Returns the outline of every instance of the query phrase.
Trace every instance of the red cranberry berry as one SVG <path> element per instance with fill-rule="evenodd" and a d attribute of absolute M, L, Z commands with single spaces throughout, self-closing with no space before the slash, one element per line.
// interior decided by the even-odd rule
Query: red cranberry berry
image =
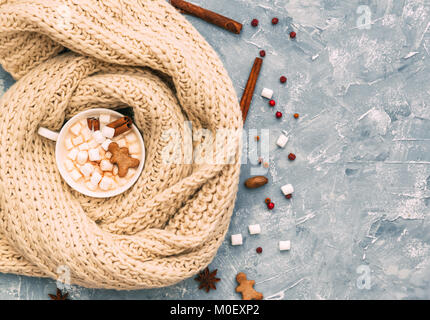
<path fill-rule="evenodd" d="M 272 23 L 273 25 L 277 25 L 279 21 L 279 19 L 275 17 L 275 18 L 272 19 Z"/>
<path fill-rule="evenodd" d="M 280 78 L 280 82 L 282 83 L 286 83 L 287 79 L 285 76 L 281 76 Z"/>
<path fill-rule="evenodd" d="M 268 209 L 271 210 L 275 207 L 275 204 L 272 202 L 271 202 L 267 204 Z"/>
<path fill-rule="evenodd" d="M 282 113 L 279 111 L 277 112 L 276 113 L 276 118 L 281 118 L 282 117 Z"/>
<path fill-rule="evenodd" d="M 259 53 L 261 57 L 265 57 L 266 55 L 266 54 L 265 50 L 261 50 Z"/>
<path fill-rule="evenodd" d="M 291 33 L 290 31 L 290 38 L 292 39 L 296 38 L 296 32 L 292 31 Z"/>
<path fill-rule="evenodd" d="M 260 254 L 261 252 L 262 254 L 263 249 L 261 247 L 257 247 L 259 248 L 256 248 L 256 252 Z"/>
<path fill-rule="evenodd" d="M 288 194 L 285 196 L 287 199 L 291 199 L 292 198 L 292 194 Z"/>
<path fill-rule="evenodd" d="M 275 100 L 270 100 L 269 103 L 270 106 L 274 107 L 276 104 Z"/>
<path fill-rule="evenodd" d="M 258 19 L 254 19 L 251 21 L 251 25 L 254 27 L 257 27 L 259 23 Z"/>
<path fill-rule="evenodd" d="M 288 159 L 292 161 L 294 161 L 296 159 L 296 155 L 292 153 L 291 152 L 288 156 Z"/>

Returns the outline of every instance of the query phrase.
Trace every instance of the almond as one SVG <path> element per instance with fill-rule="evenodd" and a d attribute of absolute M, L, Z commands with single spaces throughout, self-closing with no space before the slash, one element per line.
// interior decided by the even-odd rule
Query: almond
<path fill-rule="evenodd" d="M 246 187 L 251 189 L 258 188 L 266 184 L 267 184 L 268 180 L 266 177 L 262 176 L 255 176 L 250 178 L 245 181 L 245 185 Z"/>

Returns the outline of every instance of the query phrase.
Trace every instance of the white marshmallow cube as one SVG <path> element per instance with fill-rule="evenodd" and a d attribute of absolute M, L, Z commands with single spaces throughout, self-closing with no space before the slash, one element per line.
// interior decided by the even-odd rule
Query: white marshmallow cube
<path fill-rule="evenodd" d="M 113 169 L 113 164 L 108 160 L 102 160 L 100 163 L 100 167 L 102 171 L 112 171 Z"/>
<path fill-rule="evenodd" d="M 101 148 L 102 146 L 103 150 L 107 151 L 109 146 L 112 141 L 113 140 L 107 139 L 102 143 Z"/>
<path fill-rule="evenodd" d="M 92 184 L 91 182 L 87 182 L 86 185 L 87 188 L 91 191 L 95 191 L 97 189 L 97 185 Z"/>
<path fill-rule="evenodd" d="M 274 94 L 273 90 L 266 88 L 265 87 L 262 91 L 261 96 L 262 94 L 262 97 L 269 99 L 271 99 L 273 96 L 273 92 Z"/>
<path fill-rule="evenodd" d="M 103 136 L 109 139 L 113 138 L 115 133 L 115 129 L 110 127 L 105 126 L 105 127 L 102 128 L 102 132 Z"/>
<path fill-rule="evenodd" d="M 294 189 L 292 185 L 290 184 L 289 184 L 282 186 L 281 189 L 284 195 L 288 195 L 293 193 L 294 191 Z"/>
<path fill-rule="evenodd" d="M 88 129 L 90 128 L 85 127 L 82 131 L 82 136 L 84 139 L 84 141 L 88 141 L 90 140 L 92 136 L 92 132 Z"/>
<path fill-rule="evenodd" d="M 69 150 L 73 148 L 74 146 L 72 142 L 72 139 L 71 138 L 67 138 L 65 141 L 65 146 L 67 150 Z"/>
<path fill-rule="evenodd" d="M 278 139 L 276 143 L 279 147 L 284 148 L 286 145 L 289 139 L 288 138 L 288 137 L 282 134 L 281 134 Z"/>
<path fill-rule="evenodd" d="M 93 137 L 98 144 L 102 144 L 106 139 L 103 135 L 101 131 L 99 130 L 98 130 L 93 133 Z"/>
<path fill-rule="evenodd" d="M 79 151 L 77 148 L 72 149 L 68 154 L 67 157 L 71 160 L 75 161 Z"/>
<path fill-rule="evenodd" d="M 127 173 L 126 178 L 128 178 L 129 179 L 135 175 L 137 171 L 135 171 L 137 170 L 133 168 L 129 168 Z"/>
<path fill-rule="evenodd" d="M 102 175 L 97 171 L 94 171 L 91 177 L 90 181 L 93 185 L 97 186 L 101 179 L 102 179 Z"/>
<path fill-rule="evenodd" d="M 138 154 L 140 152 L 140 148 L 139 144 L 135 143 L 129 146 L 129 153 L 132 154 Z"/>
<path fill-rule="evenodd" d="M 70 176 L 71 176 L 73 180 L 78 181 L 82 176 L 80 172 L 76 169 L 74 169 L 74 170 L 70 172 Z"/>
<path fill-rule="evenodd" d="M 88 151 L 90 161 L 100 161 L 101 159 L 101 157 L 98 149 L 90 149 L 89 152 Z"/>
<path fill-rule="evenodd" d="M 282 251 L 290 250 L 291 246 L 291 242 L 289 241 L 279 241 L 279 250 Z"/>
<path fill-rule="evenodd" d="M 79 147 L 78 146 L 79 150 L 84 151 L 86 151 L 90 149 L 90 147 L 88 143 L 82 143 Z"/>
<path fill-rule="evenodd" d="M 82 137 L 83 136 L 78 136 L 72 139 L 72 143 L 76 146 L 82 144 L 84 141 Z"/>
<path fill-rule="evenodd" d="M 242 235 L 240 234 L 235 234 L 231 236 L 231 244 L 234 246 L 238 245 L 242 245 L 243 243 Z"/>
<path fill-rule="evenodd" d="M 77 155 L 77 162 L 81 165 L 85 164 L 87 162 L 88 158 L 88 152 L 86 151 L 79 151 Z"/>
<path fill-rule="evenodd" d="M 108 190 L 112 187 L 114 183 L 113 179 L 112 179 L 108 177 L 103 177 L 99 185 L 100 189 L 104 190 L 104 191 Z"/>
<path fill-rule="evenodd" d="M 136 135 L 134 133 L 130 133 L 126 135 L 125 138 L 127 142 L 131 143 L 136 141 L 137 139 Z"/>
<path fill-rule="evenodd" d="M 128 180 L 124 178 L 118 178 L 118 183 L 121 187 L 122 186 L 128 183 Z"/>
<path fill-rule="evenodd" d="M 101 125 L 105 125 L 110 123 L 111 119 L 110 115 L 106 114 L 101 114 L 99 117 L 99 122 Z"/>
<path fill-rule="evenodd" d="M 113 169 L 112 172 L 115 176 L 118 175 L 118 170 L 119 170 L 117 165 L 115 165 L 114 167 L 113 165 Z"/>
<path fill-rule="evenodd" d="M 112 157 L 112 153 L 108 151 L 105 153 L 105 158 L 110 159 Z"/>
<path fill-rule="evenodd" d="M 89 163 L 87 163 L 81 167 L 80 170 L 82 174 L 86 177 L 88 177 L 92 174 L 94 170 L 94 166 Z"/>
<path fill-rule="evenodd" d="M 71 127 L 70 130 L 75 136 L 79 135 L 79 134 L 81 130 L 81 124 L 79 123 L 77 123 Z"/>
<path fill-rule="evenodd" d="M 64 163 L 66 170 L 70 172 L 71 171 L 75 168 L 74 165 L 74 164 L 70 159 L 66 159 Z"/>
<path fill-rule="evenodd" d="M 255 234 L 260 234 L 261 232 L 261 228 L 259 224 L 255 224 L 257 225 L 249 225 L 249 230 L 250 234 L 254 235 Z"/>
<path fill-rule="evenodd" d="M 122 148 L 127 146 L 127 144 L 125 139 L 121 139 L 117 141 L 118 146 L 121 148 Z"/>
<path fill-rule="evenodd" d="M 88 144 L 90 149 L 94 149 L 98 147 L 99 144 L 93 139 L 89 141 Z"/>

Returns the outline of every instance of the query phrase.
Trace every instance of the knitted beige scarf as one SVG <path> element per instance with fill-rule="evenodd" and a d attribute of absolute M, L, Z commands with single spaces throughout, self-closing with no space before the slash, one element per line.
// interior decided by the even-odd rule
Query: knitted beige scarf
<path fill-rule="evenodd" d="M 242 130 L 242 122 L 240 110 L 232 84 L 217 55 L 201 36 L 176 10 L 163 0 L 0 0 L 0 63 L 17 81 L 0 99 L 0 272 L 58 278 L 60 271 L 68 270 L 71 283 L 93 288 L 136 289 L 167 286 L 192 276 L 211 262 L 227 231 L 236 196 L 240 166 L 240 139 L 225 135 L 217 136 L 217 145 L 226 146 L 224 162 L 207 162 L 187 164 L 187 152 L 206 154 L 212 149 L 201 143 L 206 137 L 194 137 L 184 121 L 190 121 L 194 130 L 205 127 L 213 135 L 220 129 Z M 136 125 L 142 130 L 146 147 L 146 160 L 144 170 L 137 183 L 124 194 L 105 200 L 86 197 L 72 190 L 61 178 L 55 162 L 55 144 L 37 135 L 39 125 L 58 131 L 66 119 L 83 110 L 96 107 L 116 108 L 125 106 L 133 107 Z M 180 133 L 180 143 L 173 144 L 169 129 Z M 172 163 L 165 162 L 166 151 L 182 161 Z"/>

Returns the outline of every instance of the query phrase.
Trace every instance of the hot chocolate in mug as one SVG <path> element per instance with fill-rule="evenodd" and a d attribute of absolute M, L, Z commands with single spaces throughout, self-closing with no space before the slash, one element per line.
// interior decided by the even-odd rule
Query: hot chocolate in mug
<path fill-rule="evenodd" d="M 138 179 L 143 169 L 145 158 L 145 150 L 143 138 L 136 126 L 131 123 L 131 119 L 115 111 L 109 109 L 97 108 L 81 112 L 70 119 L 58 133 L 43 127 L 39 127 L 38 134 L 57 143 L 55 153 L 57 166 L 62 177 L 70 187 L 87 196 L 99 198 L 106 198 L 118 195 L 129 189 Z"/>

